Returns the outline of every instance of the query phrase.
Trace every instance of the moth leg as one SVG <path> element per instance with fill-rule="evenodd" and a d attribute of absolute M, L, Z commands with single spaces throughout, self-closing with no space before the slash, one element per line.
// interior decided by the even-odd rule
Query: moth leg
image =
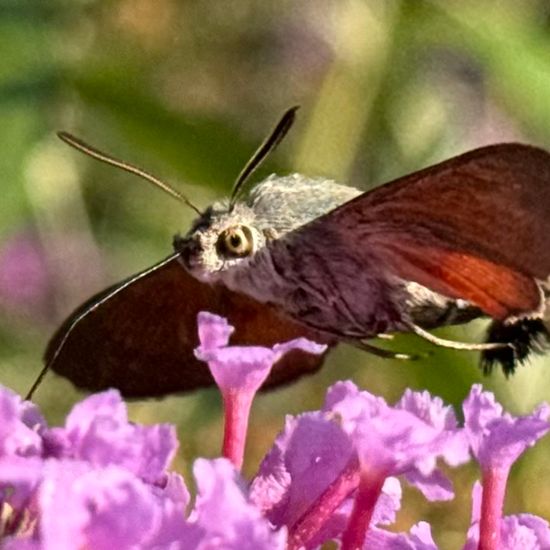
<path fill-rule="evenodd" d="M 375 336 L 378 338 L 386 340 L 393 340 L 394 338 L 394 334 L 388 333 L 379 333 Z"/>
<path fill-rule="evenodd" d="M 353 341 L 353 344 L 363 350 L 376 356 L 388 359 L 407 360 L 415 360 L 420 357 L 417 355 L 406 354 L 380 348 L 379 348 L 368 343 L 364 340 Z"/>
<path fill-rule="evenodd" d="M 443 347 L 460 350 L 479 351 L 495 350 L 497 349 L 510 348 L 515 351 L 515 348 L 513 344 L 509 342 L 469 343 L 449 340 L 438 337 L 428 331 L 413 323 L 407 323 L 407 326 L 416 334 L 422 338 L 438 346 Z"/>

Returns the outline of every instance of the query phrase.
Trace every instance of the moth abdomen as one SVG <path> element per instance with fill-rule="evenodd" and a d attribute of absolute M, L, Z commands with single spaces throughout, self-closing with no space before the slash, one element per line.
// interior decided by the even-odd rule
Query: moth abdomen
<path fill-rule="evenodd" d="M 550 335 L 543 319 L 522 319 L 511 323 L 495 320 L 491 322 L 487 331 L 486 342 L 512 343 L 513 348 L 503 348 L 483 351 L 481 358 L 481 366 L 485 374 L 490 374 L 495 365 L 500 365 L 507 377 L 515 372 L 516 367 L 526 362 L 532 354 L 542 354 L 550 349 Z"/>
<path fill-rule="evenodd" d="M 414 323 L 425 329 L 429 330 L 440 327 L 467 323 L 484 315 L 479 308 L 464 300 L 452 298 L 433 291 L 417 283 L 408 281 L 403 284 L 404 299 L 406 306 L 406 314 Z"/>

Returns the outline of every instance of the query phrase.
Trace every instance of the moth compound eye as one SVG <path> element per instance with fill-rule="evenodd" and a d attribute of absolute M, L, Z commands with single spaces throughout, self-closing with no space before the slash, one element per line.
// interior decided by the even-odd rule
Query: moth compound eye
<path fill-rule="evenodd" d="M 249 228 L 245 226 L 236 226 L 223 231 L 219 236 L 216 247 L 219 254 L 227 258 L 241 258 L 250 255 L 253 251 L 253 237 Z"/>

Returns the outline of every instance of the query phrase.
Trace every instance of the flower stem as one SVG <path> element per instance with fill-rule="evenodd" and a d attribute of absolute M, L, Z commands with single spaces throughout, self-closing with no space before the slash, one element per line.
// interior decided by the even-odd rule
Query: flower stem
<path fill-rule="evenodd" d="M 341 550 L 357 550 L 362 548 L 363 546 L 376 504 L 380 496 L 386 477 L 386 472 L 378 470 L 361 470 L 359 485 L 355 498 L 353 509 L 345 531 L 342 538 Z"/>
<path fill-rule="evenodd" d="M 509 468 L 493 468 L 495 467 L 484 470 L 482 478 L 482 486 L 483 486 L 480 523 L 479 550 L 498 550 L 500 547 L 500 536 L 502 512 L 507 480 L 509 472 Z"/>
<path fill-rule="evenodd" d="M 230 460 L 239 472 L 242 466 L 249 418 L 253 395 L 248 392 L 236 390 L 223 391 L 224 412 L 225 419 L 222 455 Z"/>
<path fill-rule="evenodd" d="M 290 529 L 289 533 L 287 550 L 295 550 L 306 547 L 309 543 L 344 500 L 357 486 L 359 482 L 359 467 L 357 457 L 353 456 L 339 475 L 327 488 L 321 495 L 296 522 Z"/>

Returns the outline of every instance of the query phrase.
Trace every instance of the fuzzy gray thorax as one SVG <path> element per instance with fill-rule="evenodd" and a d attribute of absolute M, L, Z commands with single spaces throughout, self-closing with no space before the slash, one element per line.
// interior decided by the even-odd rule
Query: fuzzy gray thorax
<path fill-rule="evenodd" d="M 317 218 L 361 194 L 361 191 L 355 188 L 339 184 L 331 180 L 320 178 L 310 178 L 297 173 L 282 177 L 272 175 L 254 187 L 245 203 L 255 212 L 258 225 L 264 226 L 277 232 L 278 237 Z"/>

